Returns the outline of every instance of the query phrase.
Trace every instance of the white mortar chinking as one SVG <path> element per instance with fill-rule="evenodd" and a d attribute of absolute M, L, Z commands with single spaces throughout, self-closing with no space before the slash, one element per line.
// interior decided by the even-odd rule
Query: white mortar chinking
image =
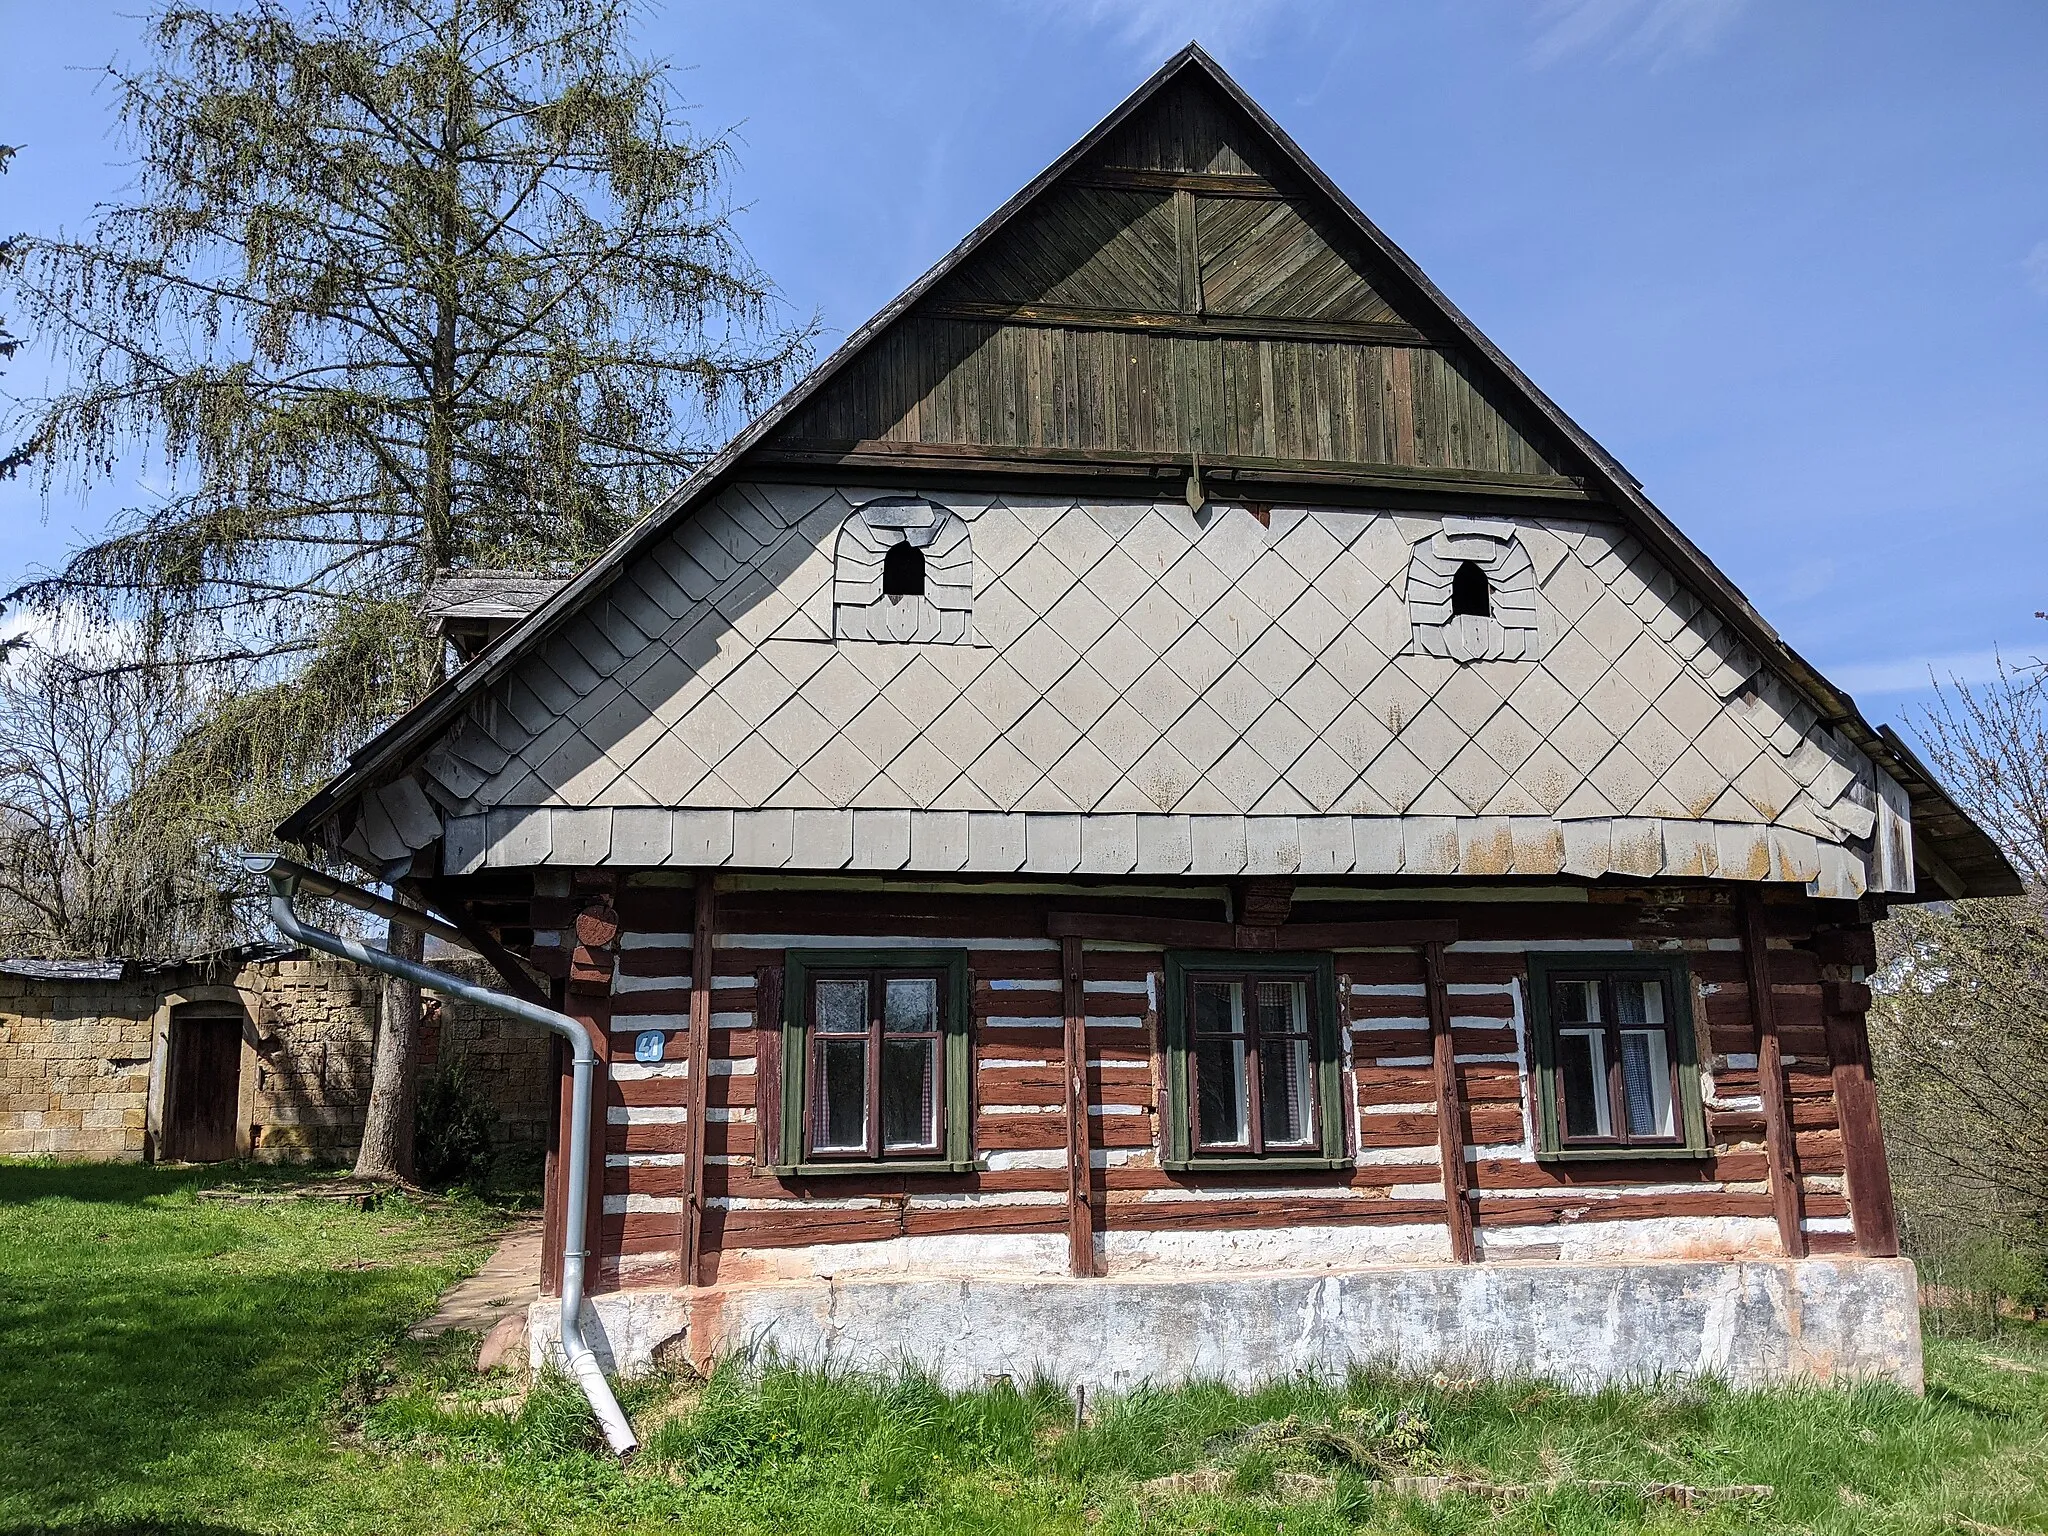
<path fill-rule="evenodd" d="M 569 1160 L 560 1324 L 565 1360 L 614 1451 L 622 1460 L 639 1445 L 581 1327 L 588 1251 L 582 1246 L 586 1227 L 593 1089 L 596 1055 L 584 1028 L 569 1016 L 481 986 L 302 922 L 292 907 L 299 887 L 402 921 L 465 945 L 469 942 L 451 928 L 422 912 L 406 909 L 274 855 L 244 855 L 248 872 L 267 876 L 271 887 L 270 914 L 278 929 L 292 941 L 518 1019 L 538 1024 L 568 1041 L 572 1051 L 572 1097 L 568 1142 Z"/>

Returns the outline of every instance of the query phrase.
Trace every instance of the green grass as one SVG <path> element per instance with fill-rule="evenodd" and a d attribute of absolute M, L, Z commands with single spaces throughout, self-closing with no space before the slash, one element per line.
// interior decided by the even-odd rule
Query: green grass
<path fill-rule="evenodd" d="M 1712 1384 L 1576 1395 L 1542 1383 L 1469 1384 L 1362 1374 L 1342 1386 L 1290 1381 L 1248 1396 L 1205 1385 L 1099 1403 L 1076 1429 L 1073 1402 L 1048 1384 L 948 1395 L 913 1377 L 887 1381 L 723 1369 L 709 1383 L 641 1382 L 623 1393 L 646 1445 L 627 1470 L 604 1457 L 579 1395 L 559 1381 L 542 1382 L 514 1416 L 483 1409 L 513 1384 L 472 1372 L 474 1339 L 403 1342 L 403 1330 L 487 1251 L 499 1217 L 473 1200 L 423 1207 L 395 1199 L 370 1212 L 313 1200 L 248 1205 L 199 1198 L 217 1174 L 0 1163 L 0 1536 L 36 1531 L 234 1536 L 247 1532 L 759 1532 L 763 1533 L 1144 1532 L 1749 1532 L 1936 1533 L 1957 1536 L 2048 1530 L 2048 1329 L 2009 1328 L 1989 1340 L 1929 1339 L 1927 1396 L 1874 1387 L 1737 1394 Z M 1391 1497 L 1355 1465 L 1270 1430 L 1289 1418 L 1338 1431 L 1402 1469 L 1563 1486 L 1496 1504 L 1464 1494 L 1433 1504 Z M 1689 1513 L 1571 1480 L 1772 1484 L 1770 1500 Z M 1146 1479 L 1197 1468 L 1222 1468 L 1228 1491 L 1163 1499 L 1140 1493 Z M 1334 1478 L 1319 1497 L 1281 1498 L 1291 1471 Z"/>

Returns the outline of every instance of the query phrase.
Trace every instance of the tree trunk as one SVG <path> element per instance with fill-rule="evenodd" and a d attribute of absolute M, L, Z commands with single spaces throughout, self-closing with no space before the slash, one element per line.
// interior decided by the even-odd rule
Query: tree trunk
<path fill-rule="evenodd" d="M 414 983 L 387 976 L 383 978 L 371 1089 L 363 1135 L 354 1171 L 357 1177 L 410 1182 L 414 1174 L 414 1141 L 420 1006 L 420 989 Z M 393 922 L 387 927 L 386 948 L 391 953 L 417 962 L 421 956 L 424 942 L 418 930 Z"/>

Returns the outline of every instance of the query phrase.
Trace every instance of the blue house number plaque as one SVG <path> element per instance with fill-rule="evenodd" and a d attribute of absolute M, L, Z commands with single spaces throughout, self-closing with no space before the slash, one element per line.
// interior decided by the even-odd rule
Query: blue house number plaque
<path fill-rule="evenodd" d="M 636 1061 L 646 1063 L 662 1061 L 666 1040 L 665 1032 L 658 1030 L 643 1030 L 635 1036 L 634 1055 Z"/>

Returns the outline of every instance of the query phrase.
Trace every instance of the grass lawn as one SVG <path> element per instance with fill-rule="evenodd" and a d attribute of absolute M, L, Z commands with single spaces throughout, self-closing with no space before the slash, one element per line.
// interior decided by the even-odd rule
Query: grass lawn
<path fill-rule="evenodd" d="M 1226 1532 L 1919 1532 L 1972 1536 L 2048 1531 L 2048 1330 L 2010 1330 L 1990 1340 L 1929 1340 L 1927 1397 L 1874 1387 L 1738 1395 L 1710 1385 L 1577 1396 L 1539 1382 L 1481 1384 L 1361 1376 L 1341 1388 L 1289 1382 L 1249 1397 L 1203 1386 L 1103 1403 L 1076 1429 L 1072 1401 L 1042 1386 L 947 1396 L 920 1382 L 827 1381 L 793 1372 L 637 1383 L 623 1394 L 646 1445 L 628 1470 L 601 1455 L 580 1396 L 545 1382 L 512 1414 L 485 1409 L 515 1386 L 471 1371 L 475 1340 L 400 1341 L 443 1286 L 486 1254 L 499 1219 L 484 1205 L 387 1202 L 372 1212 L 309 1199 L 250 1204 L 201 1198 L 218 1173 L 0 1163 L 0 1536 L 36 1531 L 233 1536 L 247 1532 Z M 1515 1497 L 1396 1497 L 1357 1463 L 1360 1454 L 1388 1469 L 1542 1487 Z M 1772 1496 L 1690 1511 L 1591 1481 L 1772 1485 Z M 1146 1480 L 1206 1468 L 1216 1491 L 1146 1492 Z"/>

